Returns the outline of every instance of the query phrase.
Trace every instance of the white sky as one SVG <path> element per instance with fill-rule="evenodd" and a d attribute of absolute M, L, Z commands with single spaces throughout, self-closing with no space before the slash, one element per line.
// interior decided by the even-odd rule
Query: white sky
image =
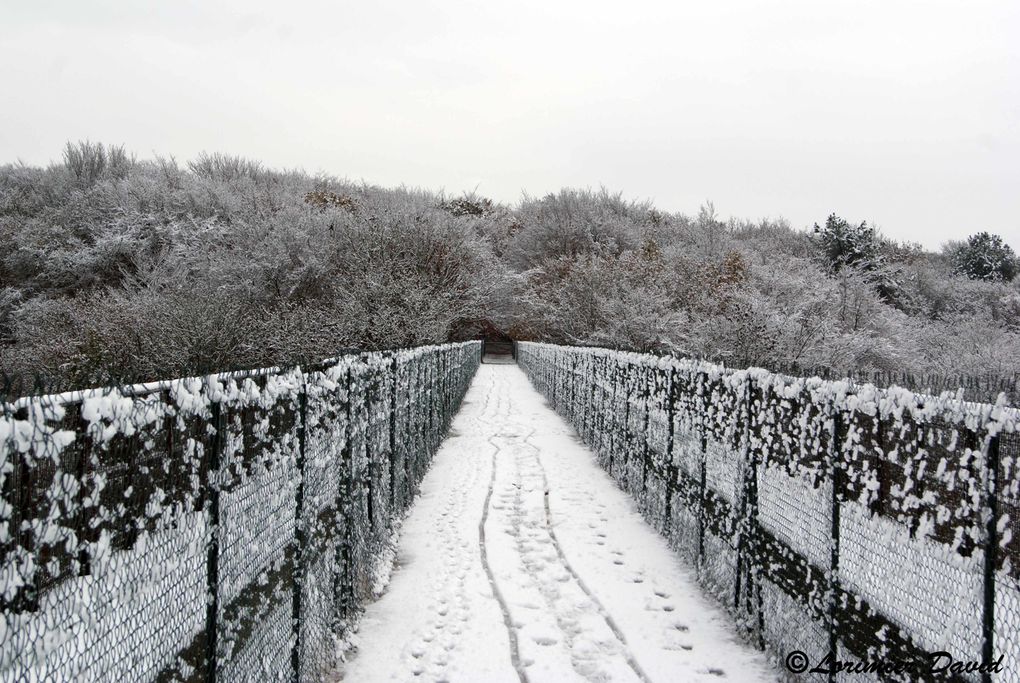
<path fill-rule="evenodd" d="M 662 209 L 693 213 L 708 198 L 725 217 L 785 217 L 802 228 L 835 211 L 851 220 L 873 220 L 889 237 L 920 242 L 931 248 L 986 228 L 1020 248 L 1020 0 L 841 0 L 626 2 L 416 0 L 401 2 L 189 2 L 0 0 L 0 161 L 56 161 L 67 138 L 123 143 L 143 158 L 159 152 L 185 160 L 204 150 L 243 154 L 276 167 L 299 167 L 390 186 L 402 184 L 456 192 L 473 189 L 504 202 L 572 186 L 617 189 L 632 199 L 651 199 Z"/>

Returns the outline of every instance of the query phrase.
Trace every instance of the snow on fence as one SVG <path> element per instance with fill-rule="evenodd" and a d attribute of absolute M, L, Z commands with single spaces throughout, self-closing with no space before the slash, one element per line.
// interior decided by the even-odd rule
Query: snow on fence
<path fill-rule="evenodd" d="M 0 406 L 0 609 L 0 681 L 318 680 L 334 664 L 338 639 L 372 588 L 374 560 L 410 501 L 479 363 L 480 345 L 476 342 L 385 352 L 348 355 L 310 367 L 279 368 L 21 400 Z"/>
<path fill-rule="evenodd" d="M 957 662 L 1002 660 L 999 673 L 958 672 L 937 680 L 1020 680 L 1020 416 L 1002 405 L 967 403 L 948 396 L 921 396 L 902 389 L 782 376 L 757 369 L 734 371 L 703 362 L 599 349 L 520 343 L 517 359 L 531 380 L 595 451 L 603 467 L 636 499 L 644 514 L 697 569 L 700 583 L 726 605 L 747 637 L 783 661 L 791 651 L 803 651 L 814 667 L 831 651 L 840 662 L 895 663 L 906 667 L 906 674 L 881 676 L 886 680 L 932 680 L 931 670 L 950 663 L 946 657 L 933 660 L 934 652 L 948 652 Z M 829 675 L 830 680 L 867 680 L 868 675 Z"/>

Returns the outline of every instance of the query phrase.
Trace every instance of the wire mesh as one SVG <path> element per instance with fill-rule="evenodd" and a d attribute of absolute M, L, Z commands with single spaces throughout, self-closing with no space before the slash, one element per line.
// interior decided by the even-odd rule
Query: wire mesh
<path fill-rule="evenodd" d="M 371 592 L 374 564 L 398 517 L 409 503 L 478 365 L 480 344 L 466 343 L 378 353 L 351 354 L 311 367 L 276 368 L 15 400 L 0 410 L 0 543 L 4 552 L 0 572 L 0 681 L 121 680 L 125 681 L 256 680 L 320 680 L 336 663 L 338 642 Z"/>
<path fill-rule="evenodd" d="M 769 650 L 781 665 L 792 651 L 802 651 L 810 663 L 831 670 L 828 680 L 971 680 L 1020 681 L 1020 436 L 1020 414 L 1003 404 L 967 403 L 952 395 L 926 396 L 901 389 L 784 376 L 757 369 L 734 371 L 704 362 L 599 349 L 520 343 L 517 359 L 537 388 L 595 450 L 598 460 L 684 558 L 695 564 L 701 584 L 726 606 L 749 641 Z"/>

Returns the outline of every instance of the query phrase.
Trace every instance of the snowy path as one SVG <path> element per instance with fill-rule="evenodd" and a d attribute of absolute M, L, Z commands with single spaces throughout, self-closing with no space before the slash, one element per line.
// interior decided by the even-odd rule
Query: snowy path
<path fill-rule="evenodd" d="M 339 674 L 348 682 L 415 681 L 466 683 L 601 681 L 655 682 L 696 681 L 772 681 L 778 677 L 762 655 L 737 640 L 723 612 L 703 597 L 690 573 L 636 511 L 631 499 L 614 485 L 570 427 L 553 412 L 516 366 L 482 365 L 424 482 L 421 495 L 403 525 L 394 573 L 385 594 L 367 608 L 357 636 L 358 648 Z"/>

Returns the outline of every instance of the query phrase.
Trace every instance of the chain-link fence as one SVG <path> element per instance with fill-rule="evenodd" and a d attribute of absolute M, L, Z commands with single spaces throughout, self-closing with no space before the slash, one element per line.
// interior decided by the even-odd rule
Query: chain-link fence
<path fill-rule="evenodd" d="M 0 406 L 0 544 L 4 553 L 0 569 L 0 681 L 210 681 L 318 680 L 335 665 L 339 640 L 372 588 L 376 555 L 390 536 L 392 525 L 409 504 L 479 363 L 480 344 L 474 342 L 387 352 L 352 354 L 311 366 L 281 368 L 22 399 Z"/>
<path fill-rule="evenodd" d="M 600 349 L 520 343 L 519 364 L 556 409 L 571 421 L 621 487 L 631 493 L 648 519 L 697 569 L 700 583 L 730 610 L 742 631 L 754 643 L 771 651 L 782 667 L 821 680 L 973 680 L 1020 681 L 1020 416 L 1015 409 L 845 382 L 795 378 L 758 370 L 729 371 L 709 363 Z"/>

